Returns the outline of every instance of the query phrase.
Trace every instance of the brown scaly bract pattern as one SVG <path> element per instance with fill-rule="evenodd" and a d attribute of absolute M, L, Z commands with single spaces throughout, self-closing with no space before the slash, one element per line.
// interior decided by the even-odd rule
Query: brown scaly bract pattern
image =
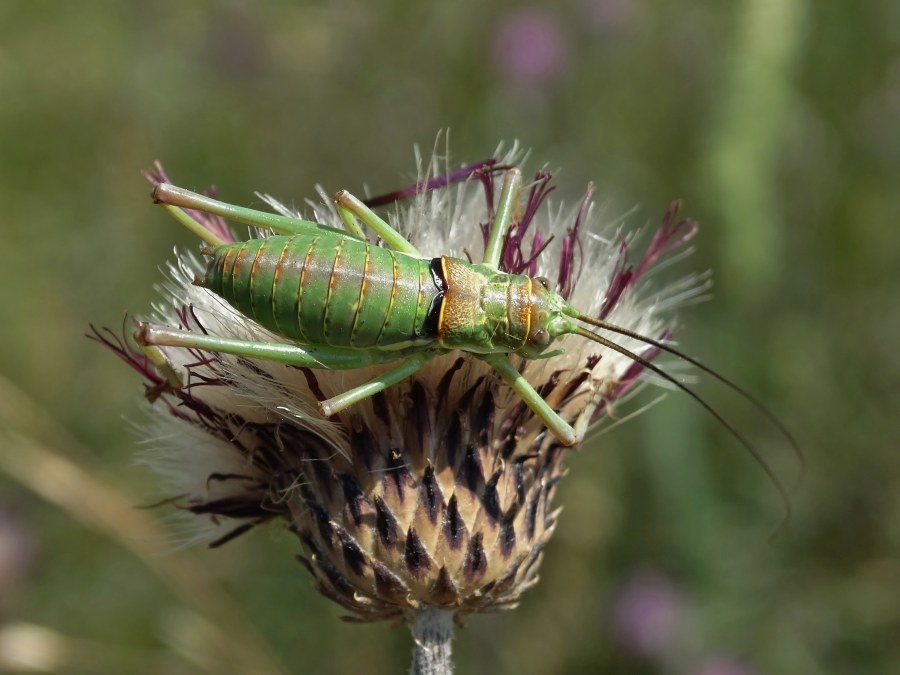
<path fill-rule="evenodd" d="M 469 365 L 461 358 L 448 371 L 435 390 L 428 393 L 418 379 L 411 383 L 410 399 L 419 403 L 411 409 L 391 407 L 379 394 L 380 425 L 352 430 L 349 439 L 350 456 L 314 464 L 299 491 L 303 499 L 292 502 L 295 527 L 307 552 L 305 560 L 324 594 L 366 619 L 384 619 L 427 605 L 454 607 L 465 613 L 514 605 L 520 593 L 534 582 L 541 552 L 553 529 L 556 515 L 549 506 L 561 470 L 562 447 L 535 441 L 535 455 L 524 454 L 515 444 L 503 443 L 503 430 L 515 425 L 515 408 L 498 411 L 494 393 L 497 384 L 482 376 L 466 387 Z M 380 440 L 399 428 L 407 429 L 395 451 L 385 454 Z M 451 414 L 434 414 L 444 408 Z M 411 425 L 407 413 L 415 418 Z"/>

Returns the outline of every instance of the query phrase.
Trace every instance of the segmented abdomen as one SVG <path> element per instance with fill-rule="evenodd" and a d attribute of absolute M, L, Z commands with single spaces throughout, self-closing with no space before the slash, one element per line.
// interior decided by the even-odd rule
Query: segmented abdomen
<path fill-rule="evenodd" d="M 388 348 L 433 341 L 434 321 L 431 317 L 441 291 L 433 279 L 429 260 L 414 258 L 355 239 L 327 233 L 312 235 L 274 236 L 217 247 L 208 263 L 202 285 L 222 297 L 240 312 L 280 335 L 304 344 L 364 348 Z"/>

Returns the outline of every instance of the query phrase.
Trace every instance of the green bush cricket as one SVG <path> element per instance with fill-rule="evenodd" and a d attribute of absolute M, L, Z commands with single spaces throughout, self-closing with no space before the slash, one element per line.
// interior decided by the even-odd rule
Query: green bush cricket
<path fill-rule="evenodd" d="M 509 359 L 511 354 L 527 359 L 552 358 L 563 350 L 549 348 L 559 337 L 573 333 L 621 353 L 691 396 L 749 451 L 785 496 L 778 478 L 750 443 L 699 395 L 645 358 L 580 325 L 585 324 L 636 339 L 687 361 L 736 391 L 773 422 L 796 450 L 796 444 L 781 422 L 765 407 L 730 380 L 664 342 L 586 315 L 570 304 L 542 278 L 502 272 L 499 267 L 504 240 L 515 217 L 522 190 L 522 172 L 514 166 L 506 170 L 482 260 L 478 263 L 448 256 L 425 258 L 410 242 L 360 200 L 343 189 L 334 196 L 334 204 L 346 231 L 297 218 L 238 207 L 163 182 L 154 187 L 152 198 L 209 245 L 201 251 L 208 259 L 206 271 L 194 281 L 220 296 L 240 312 L 291 343 L 240 340 L 141 323 L 134 337 L 168 381 L 168 387 L 181 387 L 180 378 L 157 347 L 182 347 L 268 360 L 313 369 L 356 369 L 376 364 L 397 362 L 395 366 L 368 382 L 319 403 L 320 412 L 328 417 L 414 375 L 431 358 L 458 349 L 489 364 L 563 445 L 572 446 L 582 441 L 591 417 L 569 424 L 552 409 Z M 197 210 L 275 232 L 274 236 L 229 243 L 196 222 L 184 209 Z M 362 224 L 382 239 L 383 247 L 367 240 Z"/>

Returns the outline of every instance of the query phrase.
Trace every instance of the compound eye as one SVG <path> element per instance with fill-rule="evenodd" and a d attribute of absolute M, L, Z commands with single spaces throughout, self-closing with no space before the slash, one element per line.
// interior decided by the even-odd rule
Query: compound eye
<path fill-rule="evenodd" d="M 550 290 L 550 283 L 549 279 L 543 276 L 539 276 L 534 278 L 535 282 L 536 281 L 547 290 Z"/>
<path fill-rule="evenodd" d="M 550 336 L 547 330 L 543 328 L 540 328 L 533 332 L 530 339 L 531 343 L 537 346 L 542 347 L 547 346 L 550 342 Z"/>

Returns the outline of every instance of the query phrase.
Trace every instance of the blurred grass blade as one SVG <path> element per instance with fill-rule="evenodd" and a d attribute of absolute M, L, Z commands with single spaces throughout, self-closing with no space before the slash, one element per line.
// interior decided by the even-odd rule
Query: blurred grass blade
<path fill-rule="evenodd" d="M 40 673 L 87 672 L 99 675 L 106 673 L 127 673 L 134 675 L 169 673 L 173 675 L 195 671 L 190 669 L 173 654 L 144 648 L 126 648 L 108 643 L 70 637 L 48 627 L 25 622 L 8 622 L 0 626 L 0 672 L 29 672 Z"/>
<path fill-rule="evenodd" d="M 247 672 L 277 675 L 287 672 L 277 662 L 259 634 L 225 593 L 211 580 L 189 552 L 173 553 L 163 544 L 171 539 L 145 511 L 135 509 L 132 502 L 101 479 L 102 471 L 92 468 L 89 472 L 71 460 L 69 456 L 90 457 L 88 453 L 55 424 L 54 420 L 4 378 L 0 377 L 0 469 L 49 502 L 55 504 L 84 526 L 108 536 L 133 554 L 158 576 L 190 613 L 198 615 L 191 621 L 195 625 L 204 625 L 209 632 L 201 643 L 209 653 L 191 660 L 212 672 Z"/>

